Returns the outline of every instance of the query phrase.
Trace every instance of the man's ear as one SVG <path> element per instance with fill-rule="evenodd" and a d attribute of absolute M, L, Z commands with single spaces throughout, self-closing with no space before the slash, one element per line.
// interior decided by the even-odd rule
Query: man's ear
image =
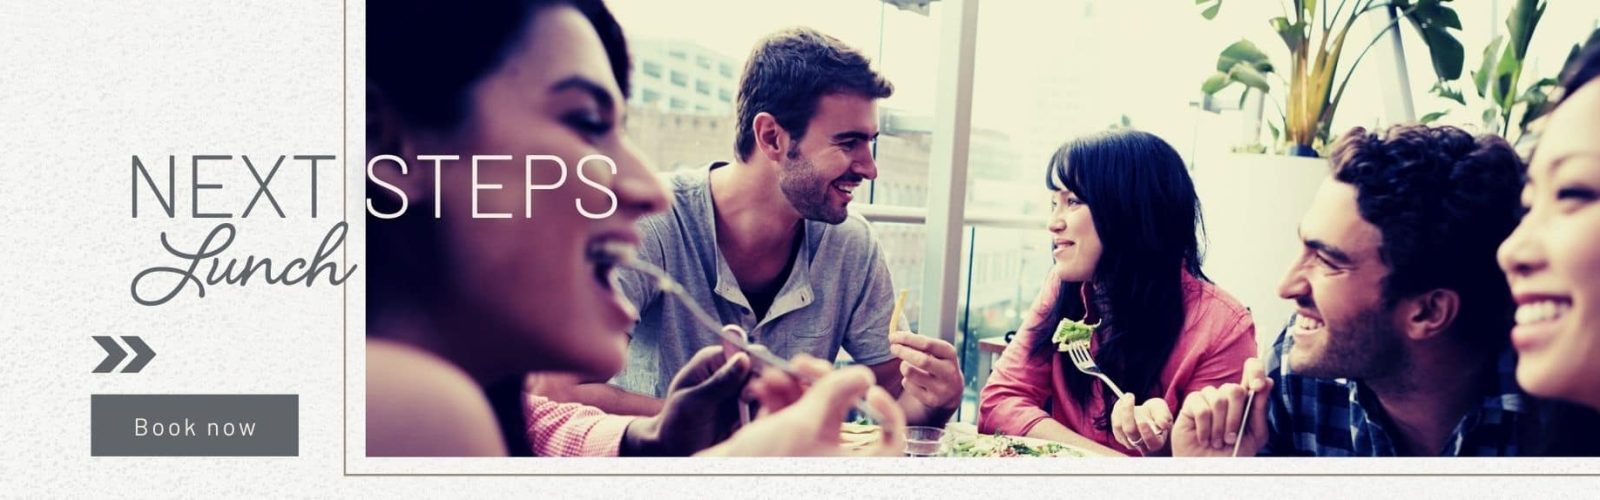
<path fill-rule="evenodd" d="M 1445 289 L 1435 289 L 1404 300 L 1399 304 L 1402 315 L 1402 329 L 1408 339 L 1417 341 L 1435 338 L 1451 327 L 1459 314 L 1460 304 L 1459 294 L 1453 290 Z"/>
<path fill-rule="evenodd" d="M 753 118 L 752 129 L 755 140 L 755 153 L 771 161 L 779 163 L 783 161 L 790 146 L 790 135 L 776 120 L 774 116 L 766 112 L 760 112 Z"/>

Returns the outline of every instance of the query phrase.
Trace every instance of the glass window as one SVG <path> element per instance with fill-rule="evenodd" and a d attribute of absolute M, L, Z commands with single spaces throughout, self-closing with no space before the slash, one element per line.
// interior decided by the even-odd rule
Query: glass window
<path fill-rule="evenodd" d="M 970 421 L 978 380 L 978 339 L 999 336 L 1016 328 L 1051 263 L 1043 226 L 1049 204 L 1042 177 L 1050 154 L 1067 139 L 1124 125 L 1155 133 L 1170 142 L 1188 162 L 1260 140 L 1264 135 L 1250 136 L 1240 112 L 1207 113 L 1196 109 L 1201 81 L 1214 70 L 1220 50 L 1243 37 L 1255 42 L 1284 69 L 1289 56 L 1266 21 L 1282 14 L 1273 2 L 1231 2 L 1216 20 L 1204 20 L 1191 2 L 1153 8 L 1146 2 L 1063 0 L 1055 2 L 983 2 L 978 19 L 969 150 L 964 206 L 968 217 L 988 221 L 962 230 L 957 343 L 969 381 L 969 397 L 961 418 Z M 763 36 L 790 26 L 808 26 L 839 38 L 867 54 L 897 90 L 878 107 L 881 136 L 874 147 L 879 173 L 862 205 L 926 208 L 930 184 L 949 180 L 927 178 L 932 144 L 940 22 L 949 2 L 900 9 L 907 1 L 817 0 L 800 9 L 783 0 L 657 2 L 649 0 L 613 0 L 609 2 L 638 54 L 667 54 L 671 82 L 658 96 L 671 104 L 654 112 L 636 110 L 629 132 L 660 170 L 703 167 L 707 161 L 728 159 L 732 152 L 734 88 L 752 45 Z M 1556 73 L 1573 43 L 1585 39 L 1600 17 L 1600 2 L 1553 2 L 1532 41 L 1523 84 Z M 926 230 L 922 224 L 872 223 L 897 287 L 909 290 L 907 315 L 915 329 L 920 319 L 921 287 Z M 1336 115 L 1334 130 L 1356 125 L 1381 126 L 1386 119 L 1387 45 L 1380 43 L 1358 69 Z M 1484 45 L 1501 31 L 1513 1 L 1454 4 L 1466 30 L 1456 33 L 1467 53 L 1465 78 L 1457 86 L 1474 102 L 1469 73 L 1480 65 Z M 1409 25 L 1402 29 L 1410 85 L 1418 116 L 1446 106 L 1427 91 L 1434 83 L 1428 53 Z M 1344 61 L 1347 66 L 1378 26 L 1363 19 L 1351 32 Z M 1482 107 L 1447 114 L 1444 123 L 1477 125 Z M 1152 33 L 1181 35 L 1181 43 L 1151 39 Z M 1278 104 L 1265 105 L 1266 120 L 1277 121 Z M 717 16 L 680 16 L 683 11 L 718 12 Z M 1280 80 L 1273 79 L 1274 93 L 1285 93 Z M 1230 107 L 1239 96 L 1220 96 Z M 781 8 L 787 15 L 777 19 L 769 14 Z"/>

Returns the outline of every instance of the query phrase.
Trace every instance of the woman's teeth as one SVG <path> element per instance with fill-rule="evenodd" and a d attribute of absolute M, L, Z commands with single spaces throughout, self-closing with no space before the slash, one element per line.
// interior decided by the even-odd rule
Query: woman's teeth
<path fill-rule="evenodd" d="M 1325 325 L 1325 322 L 1304 316 L 1296 316 L 1295 327 L 1302 331 L 1313 331 L 1322 329 Z"/>
<path fill-rule="evenodd" d="M 1558 320 L 1572 308 L 1570 301 L 1558 300 L 1548 300 L 1524 304 L 1518 307 L 1515 312 L 1515 322 L 1519 325 L 1527 325 Z"/>

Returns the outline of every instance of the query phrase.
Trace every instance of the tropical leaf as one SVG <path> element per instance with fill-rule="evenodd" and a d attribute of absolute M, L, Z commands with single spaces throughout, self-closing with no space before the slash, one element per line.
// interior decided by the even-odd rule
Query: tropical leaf
<path fill-rule="evenodd" d="M 1539 21 L 1547 6 L 1545 0 L 1518 0 L 1506 21 L 1510 36 L 1510 47 L 1515 54 L 1515 58 L 1520 61 L 1525 59 L 1528 46 Z"/>
<path fill-rule="evenodd" d="M 1546 92 L 1550 89 L 1556 88 L 1560 86 L 1559 80 L 1553 77 L 1547 77 L 1539 80 L 1532 84 L 1524 92 L 1522 96 L 1518 98 L 1518 102 L 1526 102 L 1530 94 L 1537 92 Z"/>
<path fill-rule="evenodd" d="M 1465 105 L 1466 103 L 1462 92 L 1442 82 L 1437 82 L 1430 91 L 1439 96 L 1456 102 L 1461 105 Z"/>
<path fill-rule="evenodd" d="M 1464 47 L 1450 30 L 1461 30 L 1461 23 L 1458 15 L 1453 8 L 1445 4 L 1446 0 L 1394 0 L 1393 4 L 1396 9 L 1405 13 L 1405 17 L 1421 36 L 1429 50 L 1431 61 L 1436 74 L 1443 81 L 1455 80 L 1461 76 L 1465 58 Z"/>
<path fill-rule="evenodd" d="M 1213 20 L 1218 13 L 1222 2 L 1221 0 L 1196 0 L 1195 4 L 1202 7 L 1201 15 L 1208 20 Z"/>
<path fill-rule="evenodd" d="M 1517 100 L 1525 105 L 1524 113 L 1518 124 L 1519 129 L 1523 135 L 1527 134 L 1528 127 L 1536 120 L 1548 112 L 1550 107 L 1550 92 L 1560 87 L 1559 81 L 1554 78 L 1544 78 L 1531 85 Z"/>
<path fill-rule="evenodd" d="M 1228 74 L 1231 79 L 1240 83 L 1252 89 L 1266 92 L 1270 90 L 1270 85 L 1265 76 L 1254 67 L 1249 64 L 1244 62 L 1240 62 L 1233 67 Z"/>
<path fill-rule="evenodd" d="M 1516 58 L 1509 45 L 1503 52 L 1493 74 L 1493 100 L 1503 109 L 1508 109 L 1514 104 L 1516 80 L 1521 68 L 1521 59 Z"/>
<path fill-rule="evenodd" d="M 1495 63 L 1496 59 L 1495 55 L 1499 53 L 1501 45 L 1504 41 L 1504 36 L 1496 36 L 1484 50 L 1483 59 L 1479 70 L 1473 73 L 1473 79 L 1477 95 L 1481 98 L 1489 99 L 1489 82 L 1495 67 Z"/>
<path fill-rule="evenodd" d="M 1420 122 L 1424 124 L 1432 123 L 1436 121 L 1449 113 L 1449 110 L 1445 110 L 1428 113 L 1420 118 Z"/>
<path fill-rule="evenodd" d="M 1231 82 L 1228 73 L 1218 71 L 1206 79 L 1202 85 L 1201 90 L 1207 95 L 1212 95 L 1227 87 Z"/>
<path fill-rule="evenodd" d="M 1306 41 L 1308 36 L 1307 31 L 1307 25 L 1304 21 L 1291 23 L 1286 17 L 1274 17 L 1269 21 L 1273 28 L 1279 35 L 1290 52 L 1292 53 Z"/>
<path fill-rule="evenodd" d="M 1242 62 L 1248 64 L 1261 72 L 1271 72 L 1273 68 L 1267 55 L 1258 48 L 1254 43 L 1247 40 L 1241 40 L 1226 47 L 1220 54 L 1216 68 L 1219 71 L 1227 72 L 1232 70 L 1236 65 Z"/>

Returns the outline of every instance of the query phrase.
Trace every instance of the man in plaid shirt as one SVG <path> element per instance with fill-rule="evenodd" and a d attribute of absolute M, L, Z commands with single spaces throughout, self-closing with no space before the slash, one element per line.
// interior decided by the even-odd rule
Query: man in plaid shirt
<path fill-rule="evenodd" d="M 1209 388 L 1189 395 L 1173 428 L 1172 447 L 1176 456 L 1280 455 L 1301 456 L 1439 456 L 1520 454 L 1517 428 L 1532 421 L 1529 402 L 1514 382 L 1515 354 L 1508 345 L 1513 305 L 1508 287 L 1496 267 L 1496 249 L 1519 221 L 1522 165 L 1508 143 L 1493 135 L 1476 138 L 1456 128 L 1407 125 L 1377 134 L 1358 128 L 1344 134 L 1329 154 L 1332 174 L 1317 191 L 1298 231 L 1304 248 L 1279 287 L 1279 295 L 1297 303 L 1297 312 L 1263 362 L 1248 360 L 1241 383 Z M 1248 394 L 1258 395 L 1246 412 Z"/>
<path fill-rule="evenodd" d="M 1279 337 L 1266 361 L 1266 371 L 1276 388 L 1272 393 L 1273 402 L 1259 401 L 1267 410 L 1268 440 L 1256 455 L 1274 456 L 1405 456 L 1396 440 L 1401 437 L 1386 427 L 1391 420 L 1373 388 L 1364 387 L 1360 381 L 1342 378 L 1332 379 L 1307 377 L 1291 371 L 1281 362 L 1292 350 L 1295 337 L 1286 330 Z M 1519 454 L 1518 427 L 1535 407 L 1515 382 L 1515 352 L 1505 348 L 1495 362 L 1494 370 L 1479 374 L 1477 404 L 1465 411 L 1435 456 L 1514 456 Z"/>

